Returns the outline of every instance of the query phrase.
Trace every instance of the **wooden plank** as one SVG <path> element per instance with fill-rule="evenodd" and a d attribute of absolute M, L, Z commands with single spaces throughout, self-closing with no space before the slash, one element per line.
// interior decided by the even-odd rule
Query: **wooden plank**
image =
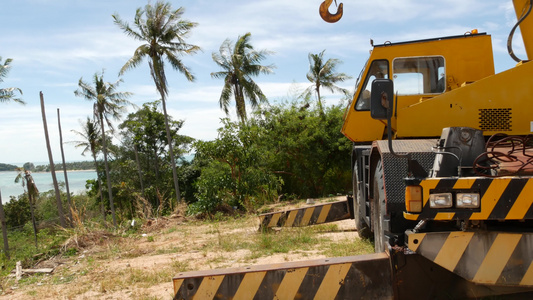
<path fill-rule="evenodd" d="M 40 273 L 52 273 L 54 270 L 54 268 L 41 268 L 39 269 L 22 269 L 22 272 L 25 273 L 31 274 Z"/>

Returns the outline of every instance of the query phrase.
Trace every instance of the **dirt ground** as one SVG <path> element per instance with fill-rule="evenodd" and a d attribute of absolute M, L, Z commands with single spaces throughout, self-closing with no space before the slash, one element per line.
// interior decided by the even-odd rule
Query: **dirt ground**
<path fill-rule="evenodd" d="M 53 272 L 49 274 L 26 275 L 19 283 L 14 277 L 3 279 L 1 299 L 172 299 L 173 295 L 172 277 L 178 273 L 185 271 L 204 270 L 283 262 L 325 258 L 318 249 L 308 249 L 304 251 L 293 251 L 251 258 L 249 249 L 224 249 L 227 239 L 241 238 L 243 243 L 262 233 L 258 232 L 259 221 L 258 217 L 251 217 L 238 221 L 204 222 L 185 218 L 181 216 L 173 216 L 154 220 L 145 224 L 134 234 L 123 236 L 74 237 L 68 242 L 78 246 L 79 250 L 75 255 L 68 257 L 55 257 L 41 263 L 34 268 L 53 268 Z M 334 241 L 358 239 L 353 220 L 336 221 L 334 230 L 320 233 L 320 237 Z"/>

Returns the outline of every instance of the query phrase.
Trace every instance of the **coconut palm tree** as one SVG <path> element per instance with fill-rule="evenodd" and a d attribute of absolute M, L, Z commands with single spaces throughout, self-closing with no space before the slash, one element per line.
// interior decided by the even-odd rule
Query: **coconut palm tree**
<path fill-rule="evenodd" d="M 102 139 L 100 138 L 98 124 L 92 120 L 88 116 L 85 122 L 80 122 L 80 126 L 82 127 L 82 131 L 71 130 L 76 134 L 80 136 L 84 140 L 77 141 L 73 141 L 76 148 L 84 147 L 81 154 L 84 155 L 89 152 L 93 159 L 96 172 L 101 204 L 101 212 L 104 220 L 106 219 L 106 215 L 105 211 L 101 179 L 100 174 L 98 171 L 98 165 L 97 156 L 101 149 Z"/>
<path fill-rule="evenodd" d="M 112 119 L 118 121 L 125 110 L 125 104 L 132 104 L 126 99 L 132 94 L 128 92 L 120 92 L 116 91 L 121 80 L 119 80 L 114 83 L 104 82 L 103 76 L 104 72 L 100 74 L 96 73 L 93 77 L 93 85 L 84 81 L 81 77 L 78 83 L 78 89 L 74 92 L 76 96 L 82 97 L 90 101 L 94 101 L 93 114 L 99 125 L 101 131 L 102 145 L 109 198 L 110 205 L 114 226 L 117 227 L 117 223 L 116 218 L 113 199 L 111 179 L 109 170 L 107 142 L 105 132 L 105 124 L 113 131 Z"/>
<path fill-rule="evenodd" d="M 320 92 L 321 86 L 333 92 L 339 92 L 346 95 L 349 92 L 345 89 L 341 88 L 336 85 L 337 82 L 341 82 L 352 78 L 344 73 L 337 73 L 336 68 L 341 62 L 340 60 L 331 58 L 324 62 L 324 55 L 325 49 L 323 51 L 317 54 L 309 53 L 308 57 L 310 66 L 309 70 L 306 77 L 313 84 L 305 89 L 302 95 L 305 98 L 309 98 L 314 91 L 316 93 L 317 101 L 320 111 L 323 112 L 323 109 Z"/>
<path fill-rule="evenodd" d="M 259 63 L 273 52 L 265 50 L 256 51 L 250 43 L 251 37 L 251 33 L 246 33 L 245 35 L 239 36 L 234 45 L 231 40 L 227 39 L 221 45 L 218 53 L 212 53 L 212 57 L 215 63 L 221 67 L 224 71 L 215 72 L 211 73 L 211 77 L 224 80 L 224 84 L 219 101 L 220 107 L 227 115 L 229 112 L 229 106 L 232 95 L 234 99 L 238 116 L 242 123 L 246 121 L 246 110 L 245 99 L 247 98 L 253 109 L 257 108 L 260 103 L 266 103 L 267 99 L 257 84 L 253 81 L 252 77 L 261 74 L 268 74 L 273 73 L 274 65 L 264 66 Z"/>
<path fill-rule="evenodd" d="M 162 104 L 165 121 L 166 131 L 172 167 L 175 190 L 177 202 L 181 201 L 172 140 L 169 127 L 166 101 L 168 94 L 168 89 L 165 71 L 165 61 L 169 63 L 172 68 L 182 73 L 189 81 L 193 81 L 195 78 L 188 68 L 184 65 L 180 57 L 185 54 L 194 54 L 201 49 L 198 46 L 186 43 L 185 39 L 190 32 L 198 24 L 182 19 L 184 8 L 173 10 L 170 3 L 159 1 L 153 5 L 149 3 L 143 8 L 137 8 L 132 28 L 116 14 L 113 15 L 114 21 L 125 33 L 142 43 L 135 51 L 133 55 L 120 70 L 120 76 L 130 69 L 137 67 L 147 57 L 152 78 L 161 97 Z"/>
<path fill-rule="evenodd" d="M 21 89 L 15 87 L 11 87 L 9 88 L 0 88 L 0 102 L 6 102 L 13 101 L 21 104 L 25 104 L 25 103 L 22 99 L 15 96 L 15 92 L 21 93 L 19 94 L 22 95 L 22 93 Z M 7 75 L 9 71 L 10 67 L 10 64 L 13 60 L 9 58 L 5 60 L 3 64 L 1 63 L 2 59 L 2 57 L 0 57 L 0 83 L 1 83 L 5 80 L 3 80 Z"/>

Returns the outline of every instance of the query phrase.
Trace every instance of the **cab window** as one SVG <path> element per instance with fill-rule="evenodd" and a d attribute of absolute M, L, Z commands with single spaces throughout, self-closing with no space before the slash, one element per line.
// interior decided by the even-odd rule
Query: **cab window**
<path fill-rule="evenodd" d="M 358 91 L 360 91 L 355 106 L 355 110 L 361 111 L 362 110 L 370 110 L 370 99 L 372 82 L 376 79 L 381 78 L 389 79 L 389 70 L 388 61 L 384 60 L 376 60 L 371 63 L 369 70 L 365 79 L 363 83 L 363 87 Z"/>
<path fill-rule="evenodd" d="M 433 56 L 431 57 L 417 57 L 397 58 L 393 60 L 393 77 L 395 93 L 398 95 L 411 95 L 434 94 L 443 93 L 446 87 L 445 80 L 445 62 L 443 57 L 439 56 Z"/>

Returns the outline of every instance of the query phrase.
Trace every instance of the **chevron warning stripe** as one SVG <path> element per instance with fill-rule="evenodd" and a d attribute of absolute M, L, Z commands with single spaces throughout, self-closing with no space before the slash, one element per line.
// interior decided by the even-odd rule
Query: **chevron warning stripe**
<path fill-rule="evenodd" d="M 422 180 L 421 184 L 423 191 L 423 209 L 420 214 L 408 213 L 404 213 L 405 218 L 411 220 L 518 220 L 533 219 L 533 178 L 529 177 L 503 177 L 497 178 L 475 177 L 469 177 L 465 178 L 431 178 Z M 479 193 L 481 198 L 480 209 L 462 209 L 458 208 L 440 209 L 431 208 L 428 201 L 430 193 L 451 193 L 454 195 L 458 193 Z"/>
<path fill-rule="evenodd" d="M 221 270 L 201 271 L 182 273 L 173 278 L 175 299 L 309 299 L 393 299 L 393 293 L 389 257 L 384 253 L 376 254 L 286 263 Z"/>
<path fill-rule="evenodd" d="M 453 272 L 465 279 L 480 284 L 487 284 L 517 286 L 533 286 L 533 258 L 531 254 L 533 250 L 533 233 L 509 233 L 482 231 L 467 232 L 454 232 L 416 233 L 407 233 L 409 249 L 423 256 L 448 270 Z"/>
<path fill-rule="evenodd" d="M 260 228 L 281 227 L 297 227 L 313 225 L 337 221 L 351 218 L 349 210 L 348 201 L 346 200 L 341 201 L 315 205 L 301 208 L 278 212 L 263 214 L 259 216 L 260 220 Z"/>

